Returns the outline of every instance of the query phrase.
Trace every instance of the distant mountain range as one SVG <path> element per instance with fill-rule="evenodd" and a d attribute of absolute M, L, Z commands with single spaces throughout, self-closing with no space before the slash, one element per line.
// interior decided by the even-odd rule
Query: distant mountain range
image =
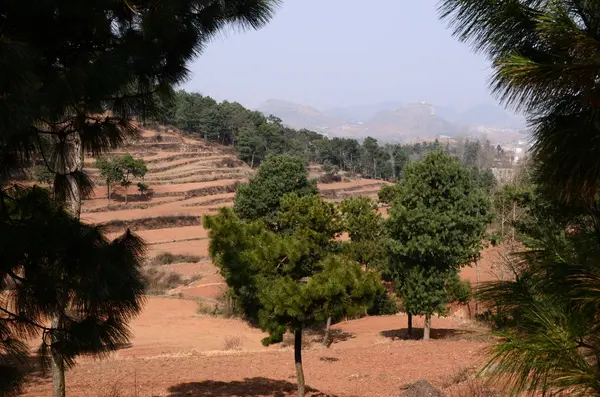
<path fill-rule="evenodd" d="M 416 103 L 404 104 L 397 102 L 386 102 L 372 105 L 332 108 L 325 111 L 305 105 L 270 98 L 257 109 L 267 115 L 271 114 L 281 118 L 284 124 L 297 128 L 312 129 L 332 137 L 338 136 L 360 138 L 371 136 L 384 142 L 399 142 L 443 136 L 476 135 L 486 134 L 494 142 L 504 142 L 522 138 L 522 131 L 525 127 L 523 120 L 510 114 L 500 107 L 493 105 L 479 105 L 462 112 L 450 108 L 440 107 L 425 103 Z"/>

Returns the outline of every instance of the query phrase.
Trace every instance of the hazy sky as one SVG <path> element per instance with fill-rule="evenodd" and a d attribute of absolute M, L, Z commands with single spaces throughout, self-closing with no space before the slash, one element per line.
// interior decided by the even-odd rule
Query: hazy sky
<path fill-rule="evenodd" d="M 468 46 L 457 42 L 443 23 L 438 20 L 436 10 L 437 0 L 285 0 L 271 23 L 260 31 L 232 32 L 217 37 L 191 66 L 192 78 L 183 88 L 224 100 L 238 101 L 247 106 L 255 107 L 268 98 L 289 100 L 321 108 L 392 101 L 424 101 L 443 106 L 451 106 L 460 110 L 481 103 L 493 103 L 486 84 L 490 71 L 488 62 L 484 57 L 472 54 Z"/>

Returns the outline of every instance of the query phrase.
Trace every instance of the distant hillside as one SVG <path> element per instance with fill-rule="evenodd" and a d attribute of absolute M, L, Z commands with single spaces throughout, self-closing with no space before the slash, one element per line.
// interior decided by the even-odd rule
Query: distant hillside
<path fill-rule="evenodd" d="M 342 118 L 350 122 L 356 123 L 357 122 L 364 122 L 372 118 L 377 114 L 384 111 L 401 107 L 403 103 L 396 101 L 389 101 L 385 102 L 363 105 L 359 105 L 343 107 L 336 107 L 327 109 L 328 113 Z"/>
<path fill-rule="evenodd" d="M 454 136 L 460 133 L 469 133 L 478 135 L 491 133 L 495 135 L 507 134 L 509 129 L 516 133 L 525 126 L 522 119 L 510 114 L 498 105 L 478 105 L 463 112 L 447 107 L 442 107 L 424 103 L 401 105 L 397 102 L 385 102 L 369 105 L 332 108 L 326 112 L 309 106 L 270 98 L 257 109 L 266 114 L 272 114 L 282 119 L 285 124 L 292 127 L 313 129 L 329 136 L 363 138 L 371 136 L 383 142 L 402 142 L 418 139 L 435 138 L 441 135 Z M 500 142 L 504 141 L 502 136 L 493 136 Z"/>
<path fill-rule="evenodd" d="M 343 118 L 333 115 L 328 114 L 324 112 L 308 106 L 276 99 L 270 99 L 259 106 L 258 110 L 267 115 L 273 115 L 279 117 L 287 125 L 294 128 L 321 129 L 343 124 L 345 121 Z"/>
<path fill-rule="evenodd" d="M 468 110 L 457 115 L 457 119 L 452 121 L 467 125 L 478 126 L 492 126 L 502 128 L 515 128 L 519 129 L 524 127 L 524 121 L 522 118 L 510 114 L 500 106 L 487 104 L 482 104 L 469 109 Z"/>
<path fill-rule="evenodd" d="M 440 135 L 455 136 L 458 132 L 458 127 L 437 115 L 434 105 L 419 103 L 417 104 L 410 104 L 391 111 L 380 112 L 367 122 L 365 124 L 369 134 L 379 139 L 387 141 L 403 141 L 415 139 L 428 138 L 436 137 Z"/>

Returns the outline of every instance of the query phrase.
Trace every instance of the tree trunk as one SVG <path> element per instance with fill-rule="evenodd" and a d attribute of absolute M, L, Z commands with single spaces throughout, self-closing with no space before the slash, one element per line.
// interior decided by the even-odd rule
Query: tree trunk
<path fill-rule="evenodd" d="M 515 231 L 516 213 L 516 202 L 513 202 L 512 219 L 512 241 L 516 240 L 515 239 Z"/>
<path fill-rule="evenodd" d="M 127 206 L 128 202 L 128 188 L 129 187 L 125 186 L 125 203 Z"/>
<path fill-rule="evenodd" d="M 81 136 L 77 133 L 75 133 L 70 136 L 70 143 L 68 147 L 69 153 L 66 153 L 67 161 L 66 169 L 64 170 L 69 187 L 69 191 L 67 195 L 67 206 L 70 215 L 79 220 L 81 211 L 81 193 L 75 177 L 69 174 L 76 172 L 80 172 L 83 170 L 84 156 L 82 141 Z"/>
<path fill-rule="evenodd" d="M 323 341 L 323 345 L 326 347 L 330 346 L 329 345 L 330 327 L 331 325 L 331 321 L 332 319 L 330 314 L 327 319 L 325 332 Z"/>
<path fill-rule="evenodd" d="M 410 313 L 408 313 L 408 335 L 411 339 L 413 335 L 413 323 L 412 314 Z"/>
<path fill-rule="evenodd" d="M 251 159 L 251 169 L 255 168 L 254 167 L 254 159 L 255 155 L 253 152 Z"/>
<path fill-rule="evenodd" d="M 110 207 L 111 193 L 110 183 L 108 181 L 107 183 L 107 198 L 108 200 L 107 207 Z"/>
<path fill-rule="evenodd" d="M 429 314 L 428 313 L 425 317 L 424 331 L 423 340 L 426 341 L 430 340 L 431 322 L 431 315 Z"/>
<path fill-rule="evenodd" d="M 298 389 L 298 397 L 305 397 L 305 382 L 302 364 L 302 328 L 295 330 L 294 350 L 295 358 L 295 366 L 297 375 Z"/>
<path fill-rule="evenodd" d="M 53 386 L 53 397 L 65 397 L 66 393 L 65 371 L 64 364 L 62 357 L 57 349 L 51 346 L 51 363 Z M 57 316 L 52 319 L 52 328 L 57 329 L 60 327 L 60 318 Z M 58 338 L 52 338 L 52 343 L 59 342 Z"/>
<path fill-rule="evenodd" d="M 479 310 L 478 303 L 477 292 L 479 288 L 480 280 L 480 269 L 479 262 L 477 258 L 475 258 L 476 279 L 476 287 L 475 291 L 476 291 L 474 298 L 475 306 L 475 315 L 479 315 Z"/>

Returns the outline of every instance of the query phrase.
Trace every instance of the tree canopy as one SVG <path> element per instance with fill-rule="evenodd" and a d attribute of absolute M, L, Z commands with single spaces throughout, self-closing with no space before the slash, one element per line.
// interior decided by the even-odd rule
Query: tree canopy
<path fill-rule="evenodd" d="M 260 167 L 257 173 L 251 178 L 249 182 L 238 186 L 233 210 L 241 219 L 252 220 L 262 219 L 273 224 L 280 205 L 280 200 L 288 193 L 295 193 L 300 196 L 312 195 L 317 193 L 316 184 L 308 179 L 308 171 L 304 162 L 300 158 L 289 156 L 271 156 Z"/>
<path fill-rule="evenodd" d="M 214 262 L 219 266 L 227 283 L 233 290 L 245 314 L 263 330 L 270 333 L 262 342 L 268 344 L 281 341 L 285 331 L 290 329 L 295 335 L 295 360 L 298 373 L 299 395 L 304 395 L 304 380 L 301 355 L 303 328 L 318 324 L 323 324 L 328 317 L 364 313 L 381 287 L 376 273 L 363 271 L 360 264 L 340 253 L 336 239 L 342 231 L 343 223 L 339 213 L 333 204 L 326 203 L 317 195 L 300 196 L 288 193 L 281 201 L 281 206 L 277 216 L 280 227 L 277 232 L 268 229 L 262 221 L 247 222 L 238 218 L 231 209 L 221 209 L 219 215 L 205 217 L 204 224 L 210 231 L 210 252 Z"/>
<path fill-rule="evenodd" d="M 438 150 L 427 155 L 423 160 L 413 163 L 408 166 L 390 210 L 387 225 L 390 235 L 390 264 L 392 273 L 396 275 L 399 291 L 408 314 L 423 314 L 428 318 L 435 313 L 442 313 L 450 298 L 447 289 L 448 283 L 456 279 L 455 274 L 460 267 L 469 263 L 479 254 L 486 226 L 491 220 L 489 200 L 474 183 L 470 172 L 456 159 Z M 425 337 L 428 337 L 427 325 Z"/>
<path fill-rule="evenodd" d="M 128 341 L 129 335 L 127 322 L 141 310 L 145 288 L 141 275 L 144 246 L 143 241 L 129 232 L 111 242 L 102 233 L 100 228 L 82 224 L 68 214 L 51 199 L 47 191 L 40 188 L 26 189 L 17 187 L 2 191 L 0 206 L 0 228 L 1 242 L 0 257 L 3 291 L 5 300 L 0 308 L 3 319 L 0 323 L 0 347 L 4 352 L 0 386 L 8 386 L 2 393 L 9 393 L 18 390 L 15 355 L 28 352 L 19 341 L 26 337 L 43 336 L 39 352 L 45 360 L 51 354 L 61 356 L 66 367 L 73 365 L 76 356 L 82 354 L 102 356 Z M 49 319 L 60 318 L 60 324 L 49 325 Z"/>

